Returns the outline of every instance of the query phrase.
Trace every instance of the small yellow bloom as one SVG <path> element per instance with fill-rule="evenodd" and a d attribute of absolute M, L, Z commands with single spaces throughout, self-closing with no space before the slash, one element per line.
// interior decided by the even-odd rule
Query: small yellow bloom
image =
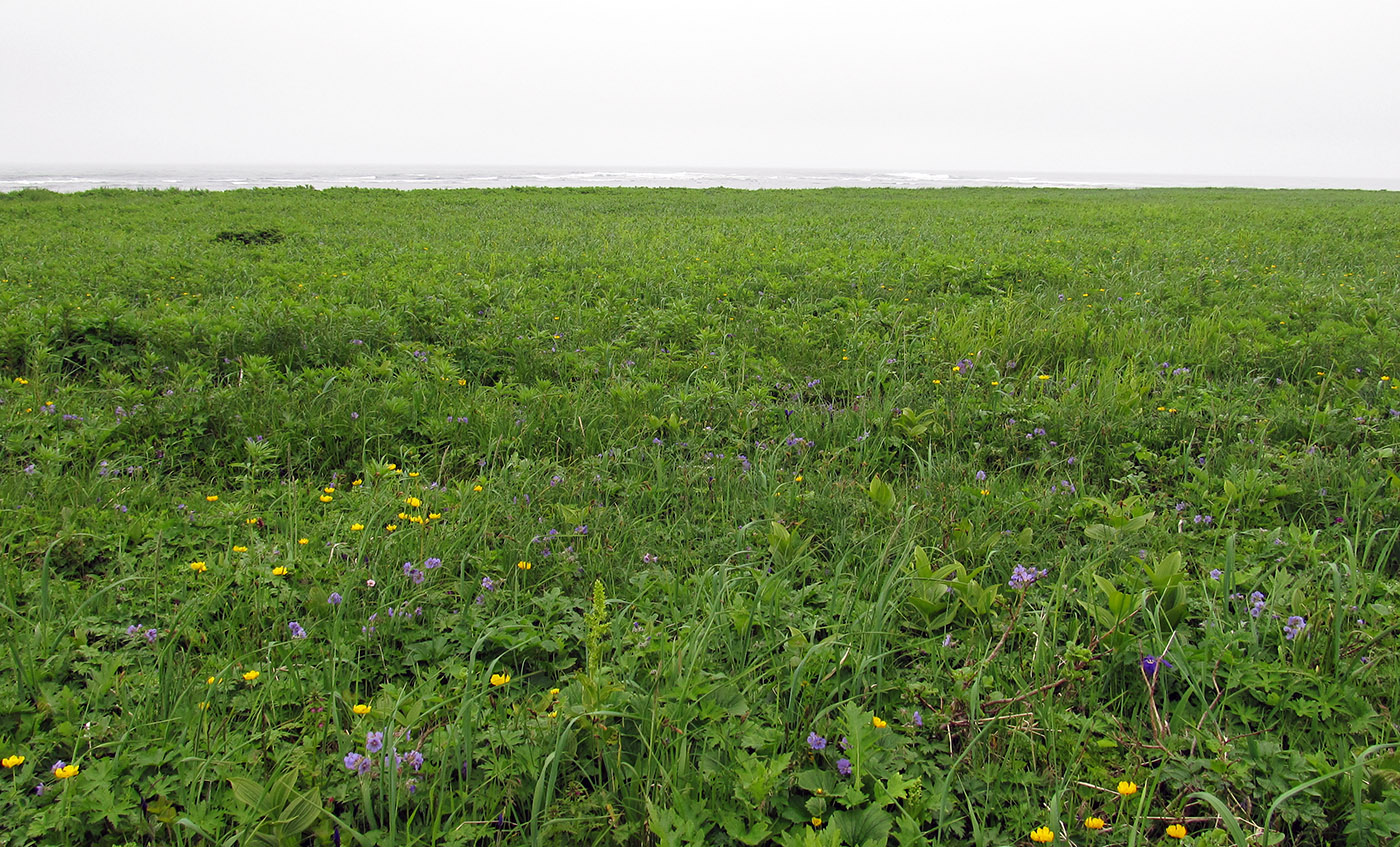
<path fill-rule="evenodd" d="M 361 531 L 365 528 L 363 524 L 355 523 L 350 527 L 351 531 Z"/>
<path fill-rule="evenodd" d="M 323 492 L 327 494 L 331 494 L 335 492 L 336 489 L 332 486 L 327 487 L 323 488 Z"/>
<path fill-rule="evenodd" d="M 532 564 L 528 561 L 521 560 L 517 564 L 517 568 L 523 570 L 528 570 L 532 568 Z"/>
<path fill-rule="evenodd" d="M 1094 830 L 1102 830 L 1105 826 L 1105 821 L 1100 818 L 1091 816 L 1085 819 L 1084 824 L 1087 829 Z"/>
<path fill-rule="evenodd" d="M 936 385 L 941 385 L 941 380 L 937 379 L 933 379 L 935 380 L 932 380 L 932 383 Z"/>
<path fill-rule="evenodd" d="M 436 520 L 441 518 L 441 513 L 430 512 L 427 517 L 431 520 Z"/>
<path fill-rule="evenodd" d="M 256 679 L 260 676 L 260 672 L 256 670 L 252 670 L 245 672 L 242 676 L 245 681 L 252 681 Z"/>
<path fill-rule="evenodd" d="M 209 495 L 205 497 L 207 502 L 215 502 L 219 499 L 218 495 Z"/>
<path fill-rule="evenodd" d="M 244 553 L 248 551 L 248 549 L 246 546 L 236 545 L 232 547 L 232 551 L 236 553 Z"/>
<path fill-rule="evenodd" d="M 473 491 L 476 492 L 481 492 L 483 489 L 482 485 L 478 484 L 474 486 Z"/>
<path fill-rule="evenodd" d="M 250 525 L 254 525 L 258 523 L 258 518 L 254 517 L 250 517 L 245 520 L 245 524 Z"/>
<path fill-rule="evenodd" d="M 872 716 L 872 725 L 876 728 L 885 728 L 888 723 L 877 716 Z"/>
<path fill-rule="evenodd" d="M 408 475 L 411 478 L 415 478 L 419 476 L 419 472 L 409 472 Z"/>
<path fill-rule="evenodd" d="M 389 471 L 393 471 L 397 469 L 397 465 L 393 463 L 388 464 L 386 469 Z"/>
<path fill-rule="evenodd" d="M 70 764 L 63 767 L 54 769 L 53 773 L 56 778 L 61 779 L 67 779 L 76 775 L 79 771 L 79 766 L 75 764 Z"/>
<path fill-rule="evenodd" d="M 384 529 L 388 532 L 394 532 L 398 527 L 394 524 L 387 524 Z"/>
<path fill-rule="evenodd" d="M 206 684 L 212 685 L 215 683 L 216 679 L 214 676 L 211 676 L 206 679 Z"/>
<path fill-rule="evenodd" d="M 408 519 L 408 514 L 405 512 L 400 512 L 397 516 L 399 520 L 404 520 Z"/>
<path fill-rule="evenodd" d="M 1133 795 L 1138 791 L 1138 787 L 1135 782 L 1125 781 L 1120 781 L 1117 786 L 1117 792 L 1121 795 L 1125 797 Z"/>
<path fill-rule="evenodd" d="M 1042 826 L 1033 830 L 1030 834 L 1031 840 L 1038 843 L 1050 843 L 1054 841 L 1054 834 L 1048 827 Z"/>
<path fill-rule="evenodd" d="M 361 716 L 369 714 L 371 710 L 371 706 L 366 704 L 357 704 L 352 707 L 352 712 L 356 715 L 361 715 Z"/>
<path fill-rule="evenodd" d="M 410 507 L 415 509 L 420 507 L 422 503 L 420 499 L 415 497 L 408 497 L 404 502 Z"/>
<path fill-rule="evenodd" d="M 989 489 L 988 489 L 982 488 L 984 489 L 980 489 L 980 494 L 983 496 L 988 496 L 990 493 Z"/>
<path fill-rule="evenodd" d="M 813 816 L 811 819 L 811 824 L 813 828 L 819 828 L 822 826 L 823 820 L 820 816 Z"/>
<path fill-rule="evenodd" d="M 198 705 L 199 710 L 208 710 L 211 704 L 207 701 L 201 701 Z"/>
<path fill-rule="evenodd" d="M 1185 838 L 1187 831 L 1183 825 L 1179 824 L 1174 824 L 1167 827 L 1165 832 L 1168 837 L 1175 839 L 1181 839 Z"/>
<path fill-rule="evenodd" d="M 549 712 L 547 716 L 550 718 L 556 718 L 558 713 L 556 709 L 553 711 Z"/>
<path fill-rule="evenodd" d="M 490 684 L 493 686 L 501 686 L 509 682 L 511 678 L 507 672 L 506 674 L 493 674 L 490 678 Z"/>
<path fill-rule="evenodd" d="M 288 568 L 284 566 L 276 566 L 272 571 L 272 575 L 277 576 L 283 576 L 288 574 L 289 572 Z"/>
<path fill-rule="evenodd" d="M 28 380 L 22 377 L 16 377 L 14 382 L 22 386 L 28 384 Z"/>
<path fill-rule="evenodd" d="M 356 479 L 351 483 L 353 487 L 362 485 L 362 480 L 360 479 Z"/>
<path fill-rule="evenodd" d="M 319 497 L 320 502 L 327 503 L 333 501 L 333 496 L 324 494 Z"/>
<path fill-rule="evenodd" d="M 550 696 L 554 696 L 559 694 L 561 689 L 557 688 L 552 688 L 548 691 Z"/>
<path fill-rule="evenodd" d="M 951 369 L 955 372 L 959 372 L 961 371 L 961 367 L 956 365 Z"/>
<path fill-rule="evenodd" d="M 16 767 L 20 765 L 25 761 L 25 757 L 21 755 L 14 755 L 3 758 L 0 762 L 7 769 Z"/>
<path fill-rule="evenodd" d="M 203 573 L 207 571 L 207 564 L 203 561 L 194 561 L 189 564 L 189 568 L 196 573 Z"/>
<path fill-rule="evenodd" d="M 1049 375 L 1039 375 L 1038 378 L 1040 380 L 1047 380 L 1051 378 Z M 1042 829 L 1044 829 L 1043 826 Z"/>
<path fill-rule="evenodd" d="M 308 538 L 302 537 L 297 540 L 298 545 L 306 545 L 310 542 Z"/>
<path fill-rule="evenodd" d="M 797 475 L 794 479 L 795 482 L 802 482 L 803 480 L 803 476 L 801 475 Z"/>
<path fill-rule="evenodd" d="M 459 379 L 457 382 L 459 386 L 465 386 L 467 383 L 466 379 Z"/>

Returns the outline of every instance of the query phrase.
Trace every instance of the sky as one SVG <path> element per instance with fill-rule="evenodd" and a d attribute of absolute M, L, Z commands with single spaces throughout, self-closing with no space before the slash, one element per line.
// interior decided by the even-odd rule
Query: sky
<path fill-rule="evenodd" d="M 965 170 L 1400 178 L 1400 3 L 1395 0 L 1156 0 L 961 0 L 957 2 L 706 0 L 495 0 L 294 0 L 219 2 L 180 0 L 0 0 L 0 166 L 253 165 L 623 166 L 901 169 L 936 173 Z"/>

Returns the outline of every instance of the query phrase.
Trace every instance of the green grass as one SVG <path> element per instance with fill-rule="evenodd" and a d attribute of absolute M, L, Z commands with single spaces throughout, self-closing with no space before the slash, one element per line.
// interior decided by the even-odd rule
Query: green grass
<path fill-rule="evenodd" d="M 1177 823 L 1194 845 L 1388 843 L 1400 830 L 1396 622 L 1400 545 L 1400 197 L 1362 192 L 976 190 L 768 192 L 607 189 L 407 192 L 291 189 L 230 192 L 21 192 L 0 196 L 0 613 L 0 755 L 25 757 L 0 775 L 1 844 L 548 844 L 1013 845 L 1048 826 L 1058 843 L 1128 845 L 1166 841 Z"/>

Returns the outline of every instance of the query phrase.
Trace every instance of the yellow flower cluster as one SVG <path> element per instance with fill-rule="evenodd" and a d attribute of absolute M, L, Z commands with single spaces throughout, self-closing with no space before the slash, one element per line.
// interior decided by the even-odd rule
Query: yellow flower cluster
<path fill-rule="evenodd" d="M 25 761 L 25 757 L 21 755 L 13 755 L 4 758 L 0 763 L 4 767 L 8 769 L 16 767 L 20 765 Z"/>
<path fill-rule="evenodd" d="M 1042 826 L 1035 829 L 1030 833 L 1030 837 L 1033 842 L 1040 843 L 1050 843 L 1054 841 L 1054 833 L 1048 827 Z"/>
<path fill-rule="evenodd" d="M 55 768 L 53 772 L 54 776 L 59 779 L 67 779 L 76 775 L 79 771 L 79 766 L 75 764 L 70 764 L 59 768 Z"/>
<path fill-rule="evenodd" d="M 189 564 L 189 568 L 196 573 L 205 573 L 208 569 L 206 563 L 203 561 L 194 561 Z"/>

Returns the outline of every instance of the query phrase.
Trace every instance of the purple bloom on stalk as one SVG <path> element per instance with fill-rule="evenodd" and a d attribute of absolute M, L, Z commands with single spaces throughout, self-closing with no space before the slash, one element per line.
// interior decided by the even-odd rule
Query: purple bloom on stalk
<path fill-rule="evenodd" d="M 404 755 L 404 759 L 408 762 L 411 768 L 416 772 L 420 770 L 424 762 L 424 758 L 421 752 L 417 750 L 412 750 Z"/>
<path fill-rule="evenodd" d="M 837 760 L 837 768 L 839 773 L 844 776 L 849 776 L 852 772 L 852 765 L 849 759 L 844 757 Z"/>
<path fill-rule="evenodd" d="M 923 726 L 923 720 L 919 711 L 916 710 L 912 716 L 912 722 L 914 726 L 922 728 Z"/>
<path fill-rule="evenodd" d="M 481 579 L 481 587 L 488 592 L 495 590 L 495 582 L 488 576 Z"/>
<path fill-rule="evenodd" d="M 425 560 L 424 565 L 425 569 L 432 569 L 441 566 L 442 560 L 436 557 L 431 557 Z"/>
<path fill-rule="evenodd" d="M 1019 590 L 1028 587 L 1038 579 L 1048 575 L 1048 570 L 1041 569 L 1037 570 L 1034 566 L 1027 568 L 1018 564 L 1014 569 L 1012 576 L 1008 583 L 1009 587 Z"/>
<path fill-rule="evenodd" d="M 384 737 L 382 732 L 376 732 L 372 731 L 367 733 L 366 744 L 366 750 L 370 753 L 378 753 L 383 747 L 383 741 Z"/>
<path fill-rule="evenodd" d="M 337 592 L 332 592 L 328 598 L 328 603 L 332 605 L 339 605 L 343 599 L 341 595 Z"/>
<path fill-rule="evenodd" d="M 1286 640 L 1294 640 L 1297 636 L 1301 634 L 1306 627 L 1306 619 L 1300 616 L 1295 615 L 1288 618 L 1283 628 L 1283 632 Z"/>
<path fill-rule="evenodd" d="M 813 730 L 807 738 L 807 742 L 810 748 L 814 751 L 819 751 L 825 749 L 827 745 L 827 739 L 819 735 Z"/>
<path fill-rule="evenodd" d="M 144 634 L 147 642 L 151 644 L 155 644 L 158 637 L 158 630 L 154 628 L 150 628 Z"/>
<path fill-rule="evenodd" d="M 415 569 L 413 569 L 409 574 L 412 581 L 415 585 L 422 584 L 426 578 L 425 572 Z"/>
<path fill-rule="evenodd" d="M 1218 568 L 1214 568 L 1209 573 L 1209 577 L 1214 581 L 1220 581 L 1223 576 L 1223 572 Z"/>
<path fill-rule="evenodd" d="M 1154 678 L 1159 667 L 1164 667 L 1171 670 L 1174 667 L 1166 659 L 1151 655 L 1146 655 L 1141 660 L 1141 666 L 1145 675 L 1150 678 Z"/>
<path fill-rule="evenodd" d="M 303 639 L 307 637 L 307 634 L 303 627 L 296 621 L 290 621 L 288 625 L 293 639 Z"/>
<path fill-rule="evenodd" d="M 36 796 L 40 796 L 44 795 L 47 791 L 47 787 L 45 783 L 40 782 L 36 785 L 34 789 L 34 793 Z"/>
<path fill-rule="evenodd" d="M 140 630 L 140 626 L 136 624 L 131 624 L 126 630 L 127 635 L 133 637 L 139 634 Z"/>
<path fill-rule="evenodd" d="M 353 771 L 358 769 L 361 762 L 365 760 L 364 756 L 357 752 L 350 752 L 343 760 L 344 766 L 349 770 Z"/>

